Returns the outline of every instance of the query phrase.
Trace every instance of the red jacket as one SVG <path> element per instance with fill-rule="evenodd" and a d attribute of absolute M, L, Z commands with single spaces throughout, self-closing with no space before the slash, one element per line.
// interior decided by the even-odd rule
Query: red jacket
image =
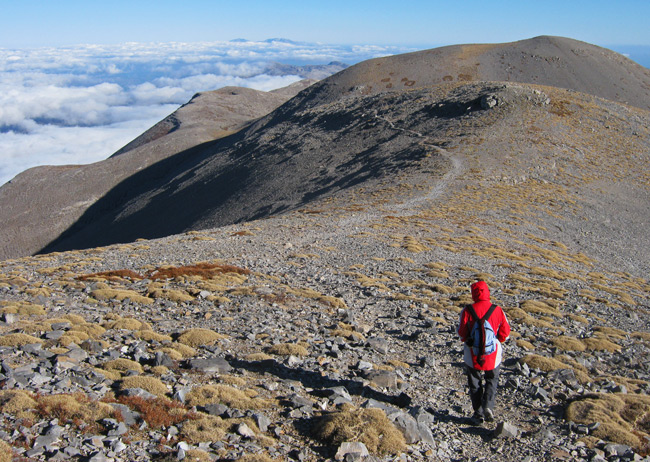
<path fill-rule="evenodd" d="M 492 370 L 500 365 L 502 357 L 502 347 L 501 343 L 507 339 L 510 333 L 510 326 L 506 316 L 501 307 L 497 306 L 490 317 L 489 321 L 495 332 L 497 339 L 497 347 L 494 353 L 484 357 L 485 361 L 481 367 L 477 362 L 476 357 L 469 346 L 465 345 L 464 358 L 467 365 L 478 370 Z M 486 314 L 492 304 L 490 300 L 490 293 L 488 285 L 483 281 L 479 281 L 471 285 L 472 297 L 474 301 L 473 306 L 478 317 L 481 318 Z M 461 341 L 466 342 L 469 336 L 475 321 L 465 308 L 460 315 L 460 319 L 458 331 Z"/>

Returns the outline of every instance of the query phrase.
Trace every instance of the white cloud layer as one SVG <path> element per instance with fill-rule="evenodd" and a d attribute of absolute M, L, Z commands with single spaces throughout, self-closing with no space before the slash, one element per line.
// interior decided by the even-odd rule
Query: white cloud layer
<path fill-rule="evenodd" d="M 394 47 L 360 46 L 337 46 L 299 43 L 280 40 L 257 42 L 239 40 L 227 42 L 199 43 L 157 43 L 151 44 L 129 43 L 114 46 L 88 45 L 73 47 L 10 50 L 0 48 L 0 186 L 25 169 L 38 165 L 84 164 L 104 159 L 190 99 L 195 92 L 212 90 L 230 85 L 248 87 L 266 91 L 286 86 L 300 79 L 295 75 L 268 75 L 264 73 L 269 63 L 276 62 L 295 65 L 326 64 L 334 60 L 352 64 L 369 58 L 413 50 Z"/>

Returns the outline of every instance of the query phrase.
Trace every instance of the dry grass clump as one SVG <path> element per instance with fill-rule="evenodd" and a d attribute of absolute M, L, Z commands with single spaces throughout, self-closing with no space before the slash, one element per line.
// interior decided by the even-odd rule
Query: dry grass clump
<path fill-rule="evenodd" d="M 307 349 L 303 346 L 299 344 L 293 343 L 280 343 L 272 346 L 268 348 L 268 353 L 278 355 L 282 355 L 289 356 L 287 355 L 303 356 L 307 356 L 309 353 Z"/>
<path fill-rule="evenodd" d="M 131 376 L 123 378 L 120 387 L 123 390 L 131 388 L 140 388 L 159 397 L 164 397 L 169 391 L 166 385 L 156 377 L 146 376 Z"/>
<path fill-rule="evenodd" d="M 0 440 L 0 462 L 11 462 L 13 458 L 13 451 L 11 446 L 2 440 Z"/>
<path fill-rule="evenodd" d="M 236 460 L 235 462 L 276 462 L 280 459 L 273 459 L 265 453 L 259 453 L 257 454 L 248 454 L 244 455 Z"/>
<path fill-rule="evenodd" d="M 92 401 L 85 395 L 79 393 L 73 395 L 69 394 L 47 395 L 38 397 L 36 411 L 42 416 L 48 418 L 57 418 L 61 424 L 70 423 L 77 425 L 90 422 L 94 422 L 104 418 L 110 417 L 114 414 L 114 410 L 109 404 L 96 401 Z"/>
<path fill-rule="evenodd" d="M 604 351 L 614 352 L 619 351 L 623 348 L 621 346 L 601 336 L 594 336 L 596 337 L 586 338 L 582 340 L 583 342 L 589 350 Z"/>
<path fill-rule="evenodd" d="M 193 348 L 187 345 L 176 342 L 174 342 L 156 351 L 161 351 L 169 355 L 171 359 L 176 361 L 193 357 L 197 355 L 197 351 Z"/>
<path fill-rule="evenodd" d="M 571 421 L 586 424 L 598 422 L 600 426 L 593 432 L 595 437 L 631 446 L 637 449 L 641 449 L 644 443 L 644 438 L 650 438 L 650 396 L 630 394 L 592 394 L 571 403 L 566 410 L 566 418 Z"/>
<path fill-rule="evenodd" d="M 587 348 L 585 344 L 581 340 L 574 337 L 566 336 L 559 336 L 552 339 L 552 342 L 554 346 L 561 350 L 568 351 L 583 351 Z"/>
<path fill-rule="evenodd" d="M 110 371 L 118 371 L 120 372 L 135 371 L 139 373 L 143 373 L 143 369 L 140 363 L 126 358 L 117 358 L 117 359 L 109 361 L 103 364 L 103 369 Z"/>
<path fill-rule="evenodd" d="M 10 414 L 17 418 L 28 418 L 32 416 L 32 412 L 36 409 L 37 402 L 31 393 L 21 390 L 4 390 L 0 392 L 0 411 L 4 413 Z"/>
<path fill-rule="evenodd" d="M 627 334 L 625 331 L 613 327 L 605 326 L 598 326 L 594 328 L 594 331 L 598 333 L 609 337 L 618 339 L 622 340 L 626 338 Z"/>
<path fill-rule="evenodd" d="M 153 299 L 148 297 L 143 296 L 133 290 L 123 289 L 99 288 L 92 291 L 90 295 L 97 300 L 116 300 L 121 301 L 128 299 L 136 303 L 143 304 L 149 304 L 153 303 Z"/>
<path fill-rule="evenodd" d="M 520 308 L 525 311 L 529 313 L 535 313 L 545 315 L 549 315 L 558 317 L 562 317 L 564 315 L 560 311 L 551 305 L 548 301 L 526 300 L 520 304 Z"/>
<path fill-rule="evenodd" d="M 569 369 L 573 370 L 577 380 L 582 383 L 590 382 L 590 377 L 582 370 L 577 369 L 571 365 L 556 358 L 551 358 L 533 354 L 521 357 L 520 361 L 526 364 L 531 368 L 538 369 L 545 372 L 549 372 L 562 369 Z"/>
<path fill-rule="evenodd" d="M 27 334 L 21 333 L 11 333 L 0 337 L 0 346 L 7 346 L 12 347 L 23 346 L 29 344 L 43 343 L 43 340 L 33 336 Z"/>
<path fill-rule="evenodd" d="M 220 403 L 238 409 L 258 409 L 268 407 L 270 403 L 266 400 L 258 398 L 252 398 L 243 391 L 227 385 L 221 384 L 215 385 L 206 385 L 194 388 L 186 395 L 186 403 L 190 406 L 203 406 L 209 404 L 216 404 Z"/>
<path fill-rule="evenodd" d="M 196 444 L 204 442 L 214 442 L 219 441 L 225 436 L 224 423 L 220 417 L 208 415 L 206 415 L 194 420 L 188 420 L 183 423 L 180 434 L 181 438 L 182 439 L 192 444 Z"/>
<path fill-rule="evenodd" d="M 199 328 L 195 328 L 184 331 L 178 338 L 177 341 L 178 343 L 192 347 L 196 347 L 206 345 L 214 345 L 219 340 L 227 338 L 227 336 L 218 333 L 209 329 Z"/>
<path fill-rule="evenodd" d="M 27 302 L 18 301 L 16 302 L 7 302 L 3 303 L 4 306 L 0 310 L 1 313 L 5 313 L 18 314 L 22 316 L 34 316 L 45 315 L 46 311 L 42 305 L 34 304 Z"/>
<path fill-rule="evenodd" d="M 154 299 L 164 299 L 172 301 L 179 304 L 186 303 L 193 301 L 194 297 L 184 291 L 171 289 L 168 289 L 161 287 L 156 283 L 150 285 L 147 291 L 147 296 Z"/>
<path fill-rule="evenodd" d="M 158 268 L 147 275 L 148 278 L 154 280 L 181 278 L 187 276 L 192 276 L 199 277 L 203 279 L 210 279 L 219 274 L 233 273 L 243 275 L 247 275 L 252 274 L 250 270 L 231 265 L 209 263 L 205 262 L 194 265 L 175 267 L 164 267 Z"/>
<path fill-rule="evenodd" d="M 358 409 L 351 406 L 344 406 L 341 410 L 326 414 L 316 419 L 313 429 L 313 433 L 316 438 L 336 447 L 344 442 L 363 442 L 370 453 L 377 454 L 396 454 L 405 450 L 406 446 L 404 436 L 389 420 L 382 409 Z"/>
<path fill-rule="evenodd" d="M 141 280 L 145 277 L 139 274 L 134 271 L 126 269 L 121 270 L 116 270 L 94 273 L 85 275 L 77 276 L 76 279 L 82 281 L 90 280 L 91 281 L 97 281 L 106 280 L 114 282 L 122 282 L 126 280 Z"/>
<path fill-rule="evenodd" d="M 207 452 L 200 449 L 189 449 L 185 455 L 185 460 L 189 462 L 213 462 L 213 457 Z M 193 238 L 196 239 L 198 238 Z M 209 238 L 204 238 L 207 239 Z"/>
<path fill-rule="evenodd" d="M 273 357 L 265 353 L 259 352 L 257 353 L 253 353 L 248 355 L 243 358 L 247 361 L 252 361 L 256 362 L 257 361 L 262 361 L 271 360 L 274 358 Z"/>
<path fill-rule="evenodd" d="M 144 341 L 149 342 L 153 341 L 161 343 L 166 342 L 172 342 L 172 337 L 168 335 L 161 334 L 150 330 L 143 330 L 135 332 L 135 337 L 139 339 Z"/>

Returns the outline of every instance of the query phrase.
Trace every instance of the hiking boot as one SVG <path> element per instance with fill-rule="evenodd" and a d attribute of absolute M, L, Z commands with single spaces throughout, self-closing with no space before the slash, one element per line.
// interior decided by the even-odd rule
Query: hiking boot
<path fill-rule="evenodd" d="M 470 419 L 471 424 L 473 425 L 477 425 L 477 426 L 482 424 L 484 420 L 483 415 L 482 415 L 478 412 L 474 412 L 474 413 Z"/>
<path fill-rule="evenodd" d="M 484 417 L 486 422 L 493 422 L 494 420 L 494 415 L 492 410 L 488 408 L 485 408 L 484 411 Z"/>

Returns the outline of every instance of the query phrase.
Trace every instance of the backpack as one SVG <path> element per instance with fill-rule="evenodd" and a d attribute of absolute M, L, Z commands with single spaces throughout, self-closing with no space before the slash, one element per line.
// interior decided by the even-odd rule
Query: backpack
<path fill-rule="evenodd" d="M 472 349 L 473 354 L 477 357 L 477 363 L 482 367 L 485 361 L 484 356 L 492 354 L 496 351 L 496 336 L 493 328 L 488 320 L 498 305 L 492 304 L 483 318 L 479 318 L 472 305 L 467 305 L 467 310 L 470 315 L 475 321 L 469 336 L 467 343 Z"/>

